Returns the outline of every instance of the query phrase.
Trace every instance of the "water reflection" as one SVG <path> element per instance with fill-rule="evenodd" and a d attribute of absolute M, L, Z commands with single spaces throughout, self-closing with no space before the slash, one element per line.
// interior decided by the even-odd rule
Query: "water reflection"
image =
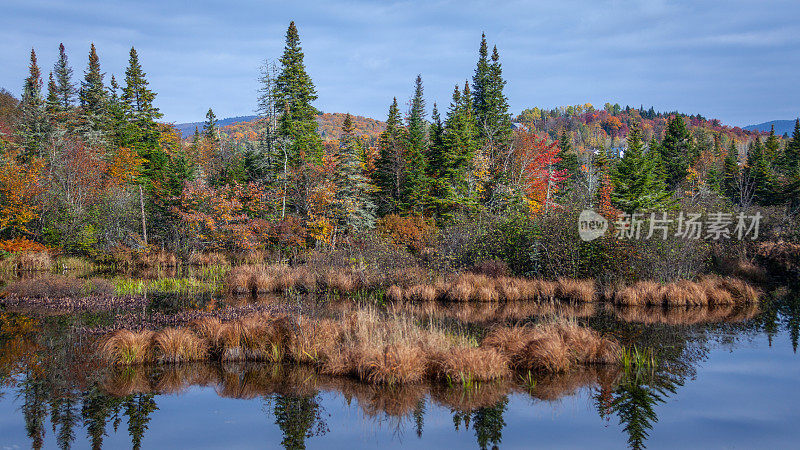
<path fill-rule="evenodd" d="M 331 408 L 329 399 L 335 398 L 360 412 L 360 421 L 422 437 L 445 414 L 453 430 L 470 433 L 473 444 L 483 449 L 515 442 L 521 430 L 513 428 L 515 401 L 554 407 L 566 397 L 590 398 L 594 415 L 618 427 L 630 447 L 642 449 L 659 425 L 659 415 L 695 376 L 717 342 L 733 349 L 737 342 L 759 336 L 783 336 L 796 352 L 800 322 L 800 299 L 795 292 L 781 290 L 770 293 L 760 310 L 723 308 L 639 309 L 563 307 L 557 312 L 545 310 L 553 305 L 410 305 L 414 313 L 489 326 L 496 320 L 515 321 L 546 314 L 570 315 L 596 328 L 613 334 L 624 343 L 655 348 L 660 365 L 656 371 L 591 368 L 564 374 L 535 377 L 535 386 L 512 379 L 466 389 L 441 383 L 408 385 L 389 388 L 360 383 L 349 379 L 323 376 L 308 367 L 241 363 L 106 368 L 93 359 L 91 340 L 75 330 L 97 323 L 98 318 L 89 314 L 33 318 L 7 313 L 0 314 L 0 389 L 3 417 L 17 416 L 24 421 L 24 433 L 32 447 L 40 448 L 51 442 L 61 448 L 77 447 L 84 439 L 94 448 L 101 448 L 111 435 L 127 434 L 130 446 L 140 448 L 158 418 L 159 405 L 174 403 L 177 394 L 213 392 L 217 398 L 258 402 L 267 422 L 274 423 L 281 435 L 272 442 L 287 448 L 304 448 L 312 438 L 327 439 L 348 409 Z M 306 312 L 345 311 L 347 303 L 328 302 L 317 306 L 304 306 Z"/>

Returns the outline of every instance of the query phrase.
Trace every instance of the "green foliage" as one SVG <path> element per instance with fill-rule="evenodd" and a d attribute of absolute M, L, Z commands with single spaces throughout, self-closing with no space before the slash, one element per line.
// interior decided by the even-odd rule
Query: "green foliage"
<path fill-rule="evenodd" d="M 379 137 L 379 153 L 373 177 L 373 181 L 377 188 L 376 197 L 379 215 L 385 215 L 399 212 L 402 195 L 402 185 L 404 165 L 403 153 L 405 146 L 404 130 L 401 123 L 397 101 L 395 97 L 389 109 L 385 130 Z"/>
<path fill-rule="evenodd" d="M 428 143 L 427 125 L 425 119 L 425 102 L 423 96 L 423 86 L 421 77 L 419 74 L 415 81 L 415 89 L 411 104 L 411 108 L 407 119 L 406 146 L 404 155 L 402 197 L 400 206 L 401 212 L 415 214 L 423 212 L 426 198 L 428 181 L 426 176 L 427 166 L 426 158 Z"/>
<path fill-rule="evenodd" d="M 667 187 L 674 188 L 686 178 L 691 163 L 690 159 L 691 149 L 691 137 L 682 116 L 676 115 L 669 122 L 663 139 L 660 147 L 661 157 L 664 165 Z"/>
<path fill-rule="evenodd" d="M 281 70 L 275 81 L 275 107 L 280 115 L 278 121 L 278 131 L 282 140 L 281 145 L 286 146 L 292 165 L 297 166 L 304 162 L 321 163 L 322 157 L 322 148 L 321 141 L 317 133 L 316 110 L 311 103 L 317 99 L 315 87 L 305 68 L 304 57 L 297 29 L 292 20 L 286 32 L 286 43 L 282 57 L 280 58 Z"/>
<path fill-rule="evenodd" d="M 614 187 L 611 197 L 612 203 L 625 212 L 632 213 L 636 211 L 645 212 L 655 210 L 663 210 L 671 205 L 671 192 L 667 191 L 663 181 L 659 176 L 655 161 L 644 154 L 644 148 L 638 126 L 634 125 L 630 130 L 628 136 L 628 145 L 623 157 L 614 168 L 611 175 Z"/>

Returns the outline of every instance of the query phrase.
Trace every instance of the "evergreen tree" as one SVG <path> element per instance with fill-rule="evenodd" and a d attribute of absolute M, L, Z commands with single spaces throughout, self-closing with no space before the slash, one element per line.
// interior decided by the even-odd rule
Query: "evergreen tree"
<path fill-rule="evenodd" d="M 399 212 L 400 204 L 402 197 L 404 167 L 405 167 L 403 155 L 404 149 L 404 130 L 400 121 L 400 116 L 396 97 L 394 98 L 389 110 L 385 129 L 379 137 L 379 153 L 375 171 L 373 175 L 373 179 L 377 189 L 376 195 L 379 215 L 384 215 Z"/>
<path fill-rule="evenodd" d="M 428 164 L 428 177 L 431 178 L 441 175 L 441 166 L 443 158 L 444 146 L 443 142 L 444 128 L 436 103 L 434 103 L 432 111 L 432 122 L 429 131 L 429 140 L 428 152 L 426 156 Z"/>
<path fill-rule="evenodd" d="M 217 119 L 212 109 L 210 107 L 206 115 L 206 119 L 203 126 L 203 136 L 206 141 L 211 143 L 215 143 L 219 140 Z"/>
<path fill-rule="evenodd" d="M 423 87 L 421 75 L 418 75 L 415 82 L 415 90 L 407 120 L 406 142 L 402 197 L 401 210 L 406 213 L 423 213 L 424 203 L 426 199 L 427 183 L 426 175 L 427 167 L 426 157 L 428 144 L 425 117 L 425 104 L 423 96 Z"/>
<path fill-rule="evenodd" d="M 571 136 L 566 128 L 563 128 L 559 134 L 559 150 L 558 157 L 560 160 L 555 166 L 555 170 L 565 171 L 566 174 L 574 177 L 577 173 L 579 164 L 577 155 L 572 148 Z"/>
<path fill-rule="evenodd" d="M 486 38 L 483 32 L 479 48 L 479 56 L 473 79 L 473 89 L 472 93 L 473 97 L 472 101 L 474 110 L 474 116 L 478 128 L 482 128 L 480 124 L 484 123 L 488 113 L 488 108 L 486 103 L 487 99 L 487 91 L 491 76 L 490 71 L 488 55 L 488 48 Z"/>
<path fill-rule="evenodd" d="M 24 83 L 22 95 L 19 104 L 20 117 L 18 122 L 16 131 L 22 151 L 23 160 L 41 154 L 41 147 L 47 131 L 47 124 L 44 112 L 44 102 L 42 96 L 42 84 L 41 73 L 37 63 L 37 56 L 32 48 L 30 57 L 29 74 Z"/>
<path fill-rule="evenodd" d="M 685 179 L 688 173 L 689 165 L 689 157 L 691 149 L 691 139 L 682 116 L 675 115 L 669 122 L 663 139 L 660 148 L 661 156 L 664 166 L 667 185 L 671 188 L 675 187 Z"/>
<path fill-rule="evenodd" d="M 644 154 L 644 146 L 641 140 L 641 133 L 638 125 L 633 124 L 628 134 L 628 146 L 623 156 L 612 172 L 611 177 L 615 187 L 611 195 L 611 200 L 613 204 L 628 213 L 648 211 L 663 209 L 671 205 L 671 193 L 666 190 L 663 180 L 659 177 L 652 160 Z"/>
<path fill-rule="evenodd" d="M 774 123 L 771 127 L 770 133 L 764 145 L 764 155 L 766 158 L 767 162 L 771 164 L 777 161 L 777 160 L 780 155 L 780 143 L 776 135 L 775 136 Z"/>
<path fill-rule="evenodd" d="M 754 186 L 753 191 L 753 198 L 756 203 L 763 205 L 768 205 L 774 203 L 776 199 L 775 182 L 774 175 L 767 160 L 764 147 L 759 137 L 756 137 L 755 141 L 751 143 L 748 153 L 747 171 L 747 175 L 752 181 Z"/>
<path fill-rule="evenodd" d="M 54 68 L 55 78 L 57 89 L 56 91 L 59 98 L 61 109 L 65 111 L 70 109 L 73 105 L 75 97 L 77 91 L 75 86 L 72 81 L 73 69 L 70 67 L 63 43 L 59 45 L 59 57 Z"/>
<path fill-rule="evenodd" d="M 360 160 L 361 148 L 361 142 L 355 134 L 355 129 L 349 112 L 345 118 L 342 128 L 343 133 L 340 139 L 338 169 L 336 176 L 336 202 L 338 206 L 341 224 L 348 230 L 362 230 L 370 228 L 374 225 L 375 217 L 375 206 L 372 198 L 375 188 L 363 174 L 364 161 Z"/>
<path fill-rule="evenodd" d="M 153 104 L 156 94 L 148 88 L 148 82 L 146 79 L 146 74 L 141 67 L 136 50 L 132 47 L 129 54 L 129 64 L 125 72 L 125 79 L 126 85 L 123 89 L 121 98 L 128 112 L 132 119 L 140 124 L 148 124 L 163 116 L 158 109 Z"/>
<path fill-rule="evenodd" d="M 795 172 L 800 169 L 800 119 L 796 119 L 796 121 L 791 139 L 787 143 L 784 150 L 783 166 L 787 172 Z"/>
<path fill-rule="evenodd" d="M 737 196 L 738 196 L 740 171 L 738 161 L 738 152 L 734 140 L 731 139 L 728 152 L 723 162 L 722 181 L 722 186 L 721 186 L 723 194 L 734 201 L 738 201 Z"/>
<path fill-rule="evenodd" d="M 88 115 L 96 117 L 105 114 L 106 98 L 106 93 L 103 81 L 104 74 L 101 72 L 99 60 L 95 46 L 92 42 L 90 49 L 88 65 L 84 75 L 84 79 L 81 84 L 80 95 L 80 103 L 82 108 Z"/>
<path fill-rule="evenodd" d="M 49 74 L 47 89 L 48 92 L 45 104 L 45 110 L 51 117 L 57 114 L 61 109 L 61 101 L 58 95 L 58 89 L 54 79 L 52 71 Z"/>
<path fill-rule="evenodd" d="M 289 25 L 286 35 L 286 43 L 283 54 L 280 59 L 281 71 L 276 80 L 276 96 L 275 105 L 280 115 L 278 123 L 279 134 L 283 141 L 282 145 L 287 146 L 290 161 L 294 165 L 298 165 L 303 162 L 321 163 L 323 154 L 321 141 L 317 132 L 316 109 L 310 104 L 317 99 L 316 91 L 313 83 L 305 68 L 304 57 L 297 29 L 293 21 Z"/>

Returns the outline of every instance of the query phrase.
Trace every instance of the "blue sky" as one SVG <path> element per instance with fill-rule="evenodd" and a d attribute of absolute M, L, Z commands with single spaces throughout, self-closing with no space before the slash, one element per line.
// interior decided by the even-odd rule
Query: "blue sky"
<path fill-rule="evenodd" d="M 130 46 L 135 46 L 166 121 L 182 122 L 201 120 L 210 105 L 220 118 L 254 113 L 258 71 L 265 58 L 277 58 L 282 50 L 285 30 L 290 20 L 297 22 L 308 68 L 320 96 L 316 106 L 326 112 L 346 112 L 384 119 L 393 95 L 403 104 L 410 98 L 415 74 L 422 73 L 428 105 L 448 103 L 454 85 L 472 76 L 481 32 L 499 49 L 508 85 L 506 91 L 514 114 L 530 106 L 551 107 L 589 102 L 600 107 L 607 101 L 701 114 L 735 126 L 800 116 L 800 2 L 794 0 L 774 1 L 571 1 L 567 0 L 490 2 L 452 1 L 241 1 L 3 0 L 0 31 L 0 86 L 18 95 L 27 70 L 29 48 L 35 47 L 45 74 L 55 61 L 59 42 L 64 42 L 77 76 L 82 75 L 91 41 L 97 46 L 104 72 L 122 77 Z"/>

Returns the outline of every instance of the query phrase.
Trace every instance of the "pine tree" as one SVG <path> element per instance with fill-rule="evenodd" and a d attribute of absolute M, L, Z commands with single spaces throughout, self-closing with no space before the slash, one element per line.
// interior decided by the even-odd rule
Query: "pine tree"
<path fill-rule="evenodd" d="M 487 91 L 491 76 L 490 72 L 487 41 L 483 32 L 479 48 L 479 56 L 473 79 L 472 102 L 474 110 L 474 117 L 478 128 L 482 128 L 481 124 L 485 122 L 488 114 L 487 99 Z"/>
<path fill-rule="evenodd" d="M 764 156 L 769 164 L 775 163 L 780 155 L 780 143 L 775 133 L 774 124 L 773 124 L 770 131 L 769 135 L 764 145 Z"/>
<path fill-rule="evenodd" d="M 425 118 L 425 104 L 423 94 L 423 87 L 421 75 L 418 75 L 415 82 L 415 90 L 407 120 L 406 142 L 402 197 L 401 210 L 406 213 L 418 214 L 423 212 L 427 188 L 427 164 L 425 156 L 427 152 L 427 132 Z"/>
<path fill-rule="evenodd" d="M 664 165 L 666 180 L 668 187 L 673 188 L 682 182 L 686 177 L 688 173 L 691 148 L 691 138 L 686 127 L 684 120 L 681 116 L 674 116 L 669 122 L 663 139 L 660 147 L 661 157 Z"/>
<path fill-rule="evenodd" d="M 123 89 L 121 98 L 133 119 L 139 122 L 153 122 L 154 120 L 162 117 L 161 111 L 153 105 L 156 94 L 147 87 L 149 83 L 146 79 L 146 74 L 141 67 L 136 50 L 132 47 L 129 54 L 129 64 L 125 72 L 125 79 L 126 85 Z"/>
<path fill-rule="evenodd" d="M 359 139 L 355 134 L 355 128 L 348 112 L 343 123 L 338 156 L 338 170 L 336 174 L 336 204 L 339 210 L 340 221 L 346 230 L 362 230 L 370 228 L 374 225 L 375 217 L 375 205 L 372 199 L 375 188 L 363 174 L 364 162 L 359 159 L 361 143 Z"/>
<path fill-rule="evenodd" d="M 615 187 L 611 195 L 611 201 L 615 206 L 628 213 L 649 211 L 663 209 L 671 205 L 671 193 L 666 190 L 663 180 L 659 178 L 652 160 L 644 155 L 644 146 L 641 140 L 641 133 L 638 125 L 633 124 L 628 134 L 628 146 L 623 156 L 612 172 L 611 177 Z"/>
<path fill-rule="evenodd" d="M 31 157 L 40 155 L 42 143 L 47 132 L 47 124 L 44 112 L 44 102 L 42 96 L 42 84 L 41 73 L 37 63 L 37 56 L 32 48 L 30 57 L 29 74 L 24 83 L 22 95 L 19 104 L 20 118 L 17 124 L 16 134 L 18 135 L 23 159 L 27 159 Z"/>
<path fill-rule="evenodd" d="M 211 107 L 206 114 L 206 119 L 203 126 L 203 136 L 206 141 L 211 143 L 215 143 L 219 140 L 218 129 L 217 119 Z"/>
<path fill-rule="evenodd" d="M 738 152 L 734 140 L 731 139 L 728 152 L 723 162 L 722 181 L 722 191 L 725 196 L 738 203 L 739 180 L 740 172 L 738 161 Z"/>
<path fill-rule="evenodd" d="M 84 75 L 84 79 L 81 84 L 80 95 L 80 104 L 84 111 L 91 117 L 96 118 L 105 114 L 106 100 L 106 91 L 103 82 L 104 74 L 101 72 L 99 60 L 94 43 L 92 43 L 90 49 L 88 65 Z"/>
<path fill-rule="evenodd" d="M 323 154 L 321 141 L 317 132 L 316 109 L 310 104 L 317 99 L 316 91 L 313 83 L 305 68 L 304 57 L 297 29 L 293 21 L 289 25 L 286 35 L 286 43 L 283 54 L 280 59 L 281 71 L 276 80 L 276 98 L 275 105 L 280 115 L 278 123 L 279 134 L 288 148 L 289 158 L 293 165 L 298 165 L 303 162 L 321 163 Z"/>
<path fill-rule="evenodd" d="M 59 58 L 55 64 L 54 71 L 58 97 L 59 97 L 61 110 L 68 111 L 73 105 L 75 97 L 77 91 L 72 81 L 73 69 L 70 67 L 63 43 L 59 45 Z"/>
<path fill-rule="evenodd" d="M 482 121 L 477 122 L 484 125 L 478 128 L 484 140 L 491 141 L 494 147 L 504 147 L 510 142 L 512 130 L 511 121 L 511 116 L 508 110 L 508 101 L 503 91 L 506 83 L 502 76 L 502 68 L 499 58 L 499 54 L 495 45 L 491 58 L 489 83 L 487 87 L 485 102 L 486 102 L 486 115 Z"/>
<path fill-rule="evenodd" d="M 47 97 L 45 103 L 45 110 L 51 117 L 57 114 L 61 109 L 61 101 L 58 95 L 58 89 L 54 79 L 52 71 L 49 74 L 47 89 Z"/>
<path fill-rule="evenodd" d="M 796 121 L 791 139 L 787 143 L 784 150 L 783 166 L 787 172 L 795 172 L 800 169 L 800 119 L 796 119 Z"/>
<path fill-rule="evenodd" d="M 555 166 L 556 170 L 560 170 L 573 177 L 578 173 L 578 158 L 576 153 L 572 149 L 571 135 L 566 128 L 563 128 L 559 134 L 559 149 L 558 157 L 560 160 Z"/>
<path fill-rule="evenodd" d="M 373 175 L 373 182 L 377 188 L 376 196 L 379 215 L 399 213 L 402 196 L 404 167 L 405 167 L 403 155 L 404 151 L 404 130 L 401 123 L 400 115 L 396 98 L 394 98 L 389 110 L 385 129 L 379 137 L 379 153 L 375 171 Z"/>
<path fill-rule="evenodd" d="M 751 143 L 748 153 L 747 171 L 747 175 L 752 181 L 754 186 L 753 191 L 753 200 L 757 203 L 763 205 L 769 205 L 775 203 L 776 197 L 775 183 L 774 174 L 766 157 L 764 147 L 759 137 L 756 137 L 755 141 Z"/>

